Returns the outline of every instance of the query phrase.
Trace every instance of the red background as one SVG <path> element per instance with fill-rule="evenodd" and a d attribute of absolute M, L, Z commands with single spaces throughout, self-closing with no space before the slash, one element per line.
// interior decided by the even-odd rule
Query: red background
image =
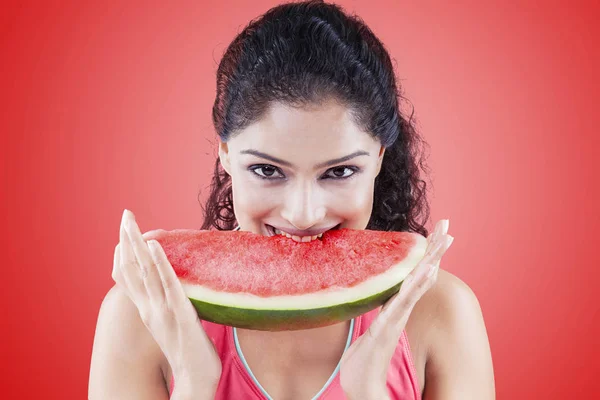
<path fill-rule="evenodd" d="M 122 209 L 134 211 L 143 230 L 200 227 L 201 210 L 196 194 L 208 184 L 215 151 L 210 109 L 214 98 L 216 65 L 227 45 L 248 21 L 278 2 L 240 0 L 170 4 L 49 2 L 4 6 L 0 18 L 1 157 L 2 289 L 1 377 L 3 398 L 85 399 L 95 323 L 102 298 L 112 284 L 110 272 Z M 499 399 L 558 399 L 600 396 L 597 374 L 600 370 L 598 302 L 598 166 L 599 43 L 598 7 L 580 2 L 522 2 L 517 6 L 502 1 L 412 2 L 369 0 L 338 3 L 362 16 L 391 51 L 407 95 L 415 106 L 420 130 L 431 147 L 429 164 L 433 172 L 432 221 L 448 217 L 455 241 L 442 266 L 465 280 L 479 296 L 489 330 Z"/>

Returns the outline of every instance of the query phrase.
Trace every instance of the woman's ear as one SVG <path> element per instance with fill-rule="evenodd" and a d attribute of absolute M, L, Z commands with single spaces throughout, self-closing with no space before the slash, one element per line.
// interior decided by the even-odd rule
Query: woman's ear
<path fill-rule="evenodd" d="M 230 175 L 232 174 L 230 172 L 231 168 L 231 164 L 229 156 L 229 151 L 227 143 L 223 142 L 219 142 L 219 150 L 218 152 L 220 161 L 225 171 Z"/>
<path fill-rule="evenodd" d="M 380 172 L 381 168 L 385 152 L 385 147 L 383 146 L 381 146 L 379 153 L 378 160 L 377 170 L 376 177 Z"/>

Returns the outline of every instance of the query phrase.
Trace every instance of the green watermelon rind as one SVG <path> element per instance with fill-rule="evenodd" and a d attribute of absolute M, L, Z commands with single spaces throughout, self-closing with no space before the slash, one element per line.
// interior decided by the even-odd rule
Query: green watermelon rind
<path fill-rule="evenodd" d="M 331 288 L 318 292 L 311 292 L 298 295 L 289 295 L 260 297 L 251 293 L 219 291 L 207 286 L 179 277 L 187 296 L 195 308 L 200 319 L 218 324 L 247 329 L 270 331 L 311 329 L 331 325 L 349 320 L 377 308 L 398 292 L 406 276 L 415 268 L 425 255 L 427 244 L 426 237 L 413 233 L 415 241 L 403 259 L 385 272 L 376 275 L 352 287 L 340 288 Z M 146 240 L 153 239 L 161 240 L 166 235 L 189 233 L 185 231 L 151 231 L 144 235 Z"/>
<path fill-rule="evenodd" d="M 356 301 L 320 308 L 290 310 L 272 309 L 255 309 L 226 306 L 207 302 L 191 298 L 190 299 L 201 319 L 218 324 L 247 329 L 271 331 L 276 330 L 291 330 L 308 329 L 327 326 L 346 321 L 366 313 L 385 303 L 389 299 L 401 289 L 402 281 L 386 290 L 376 294 Z"/>

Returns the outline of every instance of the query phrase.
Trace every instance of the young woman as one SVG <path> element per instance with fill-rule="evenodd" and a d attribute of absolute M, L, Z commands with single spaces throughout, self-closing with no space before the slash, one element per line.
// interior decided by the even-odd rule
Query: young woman
<path fill-rule="evenodd" d="M 212 115 L 220 141 L 212 189 L 206 205 L 203 229 L 239 229 L 265 235 L 285 234 L 292 240 L 304 241 L 333 228 L 410 231 L 429 236 L 427 255 L 407 279 L 399 293 L 381 308 L 344 323 L 306 331 L 268 332 L 235 329 L 198 320 L 158 242 L 145 240 L 130 211 L 124 212 L 112 275 L 117 284 L 109 291 L 101 307 L 92 357 L 89 392 L 91 399 L 299 399 L 404 399 L 483 400 L 495 398 L 493 371 L 487 335 L 478 301 L 468 286 L 448 272 L 439 269 L 440 259 L 453 240 L 447 233 L 449 221 L 440 221 L 430 236 L 424 226 L 428 218 L 425 184 L 420 175 L 419 135 L 400 109 L 400 96 L 390 58 L 380 41 L 359 19 L 345 15 L 339 7 L 318 1 L 279 5 L 251 23 L 232 42 L 222 60 L 217 73 L 217 95 Z"/>

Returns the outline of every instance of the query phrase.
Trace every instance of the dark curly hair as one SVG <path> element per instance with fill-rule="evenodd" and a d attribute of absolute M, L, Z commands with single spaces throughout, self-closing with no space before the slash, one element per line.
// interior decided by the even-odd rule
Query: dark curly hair
<path fill-rule="evenodd" d="M 273 101 L 295 106 L 318 102 L 328 98 L 334 98 L 350 108 L 354 120 L 362 129 L 378 139 L 386 149 L 379 175 L 375 179 L 373 208 L 367 230 L 410 231 L 428 235 L 425 225 L 430 215 L 426 194 L 426 182 L 420 178 L 420 168 L 427 173 L 420 145 L 427 147 L 414 128 L 413 111 L 407 119 L 402 113 L 400 103 L 404 99 L 396 82 L 393 66 L 388 53 L 381 42 L 359 17 L 346 15 L 341 7 L 321 1 L 306 1 L 279 5 L 249 23 L 228 47 L 219 65 L 217 73 L 217 91 L 213 109 L 213 124 L 221 140 L 225 142 L 262 116 Z M 224 171 L 217 156 L 209 195 L 205 205 L 202 229 L 231 230 L 236 225 L 230 176 Z"/>

